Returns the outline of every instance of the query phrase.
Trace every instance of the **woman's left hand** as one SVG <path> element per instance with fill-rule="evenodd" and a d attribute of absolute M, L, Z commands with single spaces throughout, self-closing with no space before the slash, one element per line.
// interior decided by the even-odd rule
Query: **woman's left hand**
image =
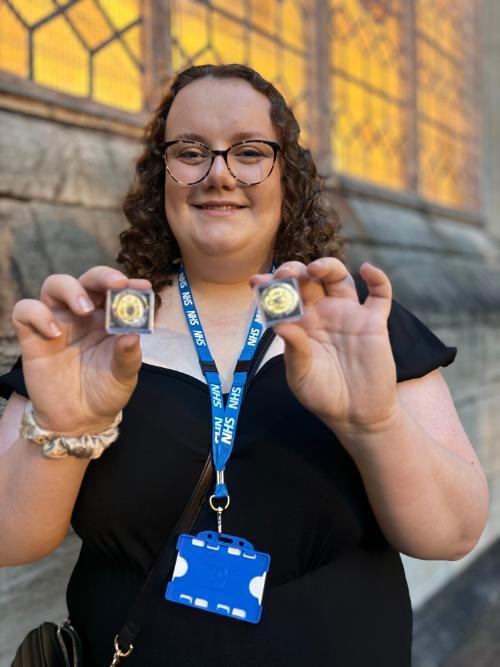
<path fill-rule="evenodd" d="M 358 429 L 369 431 L 383 429 L 397 411 L 396 371 L 387 329 L 387 321 L 391 307 L 392 288 L 387 276 L 379 269 L 366 263 L 361 266 L 360 273 L 367 285 L 369 294 L 363 305 L 359 302 L 353 278 L 340 260 L 328 256 L 314 261 L 307 266 L 297 261 L 285 262 L 273 274 L 253 276 L 250 282 L 253 286 L 267 282 L 271 278 L 294 276 L 299 282 L 304 305 L 304 315 L 299 321 L 278 323 L 273 329 L 285 342 L 285 359 L 288 384 L 299 401 L 309 410 L 335 429 L 352 431 Z"/>

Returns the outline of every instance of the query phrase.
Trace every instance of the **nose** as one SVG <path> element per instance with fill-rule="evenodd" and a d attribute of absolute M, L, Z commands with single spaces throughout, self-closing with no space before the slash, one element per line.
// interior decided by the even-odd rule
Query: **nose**
<path fill-rule="evenodd" d="M 237 180 L 231 173 L 222 155 L 216 155 L 209 172 L 203 182 L 208 187 L 219 187 L 232 188 L 237 184 Z"/>

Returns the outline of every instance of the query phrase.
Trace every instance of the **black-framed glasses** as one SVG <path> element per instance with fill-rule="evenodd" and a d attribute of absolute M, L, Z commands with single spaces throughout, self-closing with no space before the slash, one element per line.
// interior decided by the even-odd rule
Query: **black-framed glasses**
<path fill-rule="evenodd" d="M 217 156 L 222 156 L 231 175 L 243 185 L 255 185 L 267 179 L 273 171 L 280 145 L 277 141 L 251 139 L 236 143 L 224 150 L 216 150 L 198 141 L 186 140 L 178 140 L 159 143 L 159 149 L 163 154 L 167 171 L 176 182 L 186 185 L 193 185 L 202 181 L 209 173 L 214 161 Z"/>

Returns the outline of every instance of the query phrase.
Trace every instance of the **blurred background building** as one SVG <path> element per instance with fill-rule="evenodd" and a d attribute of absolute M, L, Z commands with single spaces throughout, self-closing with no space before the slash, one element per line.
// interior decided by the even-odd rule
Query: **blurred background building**
<path fill-rule="evenodd" d="M 469 656 L 492 640 L 480 619 L 493 616 L 500 593 L 500 334 L 500 2 L 491 0 L 0 0 L 0 371 L 6 371 L 18 354 L 9 314 L 16 299 L 37 296 L 42 280 L 53 271 L 77 275 L 96 263 L 114 263 L 118 233 L 126 224 L 120 208 L 140 145 L 141 130 L 173 74 L 189 64 L 242 62 L 251 65 L 276 84 L 292 105 L 302 128 L 302 142 L 312 150 L 344 225 L 352 271 L 365 259 L 384 267 L 392 278 L 396 298 L 422 318 L 446 343 L 459 347 L 457 362 L 445 372 L 466 429 L 487 471 L 492 499 L 490 523 L 476 551 L 461 562 L 433 563 L 404 558 L 415 613 L 414 665 L 500 665 L 500 653 L 481 662 Z M 0 666 L 6 667 L 24 633 L 41 620 L 64 617 L 64 585 L 78 550 L 78 539 L 73 533 L 56 553 L 38 564 L 0 571 Z"/>

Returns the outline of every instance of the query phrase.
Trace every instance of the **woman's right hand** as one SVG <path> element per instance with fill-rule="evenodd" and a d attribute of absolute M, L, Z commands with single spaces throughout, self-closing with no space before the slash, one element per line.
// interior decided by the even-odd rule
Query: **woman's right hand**
<path fill-rule="evenodd" d="M 127 403 L 136 385 L 141 359 L 139 338 L 136 334 L 110 335 L 104 329 L 106 289 L 130 287 L 139 288 L 152 287 L 148 280 L 128 279 L 124 274 L 110 267 L 92 267 L 78 279 L 68 275 L 50 275 L 43 284 L 39 300 L 25 299 L 18 302 L 13 310 L 13 321 L 20 344 L 25 382 L 33 406 L 36 422 L 40 427 L 60 434 L 71 435 L 100 432 L 109 426 L 117 414 Z"/>

